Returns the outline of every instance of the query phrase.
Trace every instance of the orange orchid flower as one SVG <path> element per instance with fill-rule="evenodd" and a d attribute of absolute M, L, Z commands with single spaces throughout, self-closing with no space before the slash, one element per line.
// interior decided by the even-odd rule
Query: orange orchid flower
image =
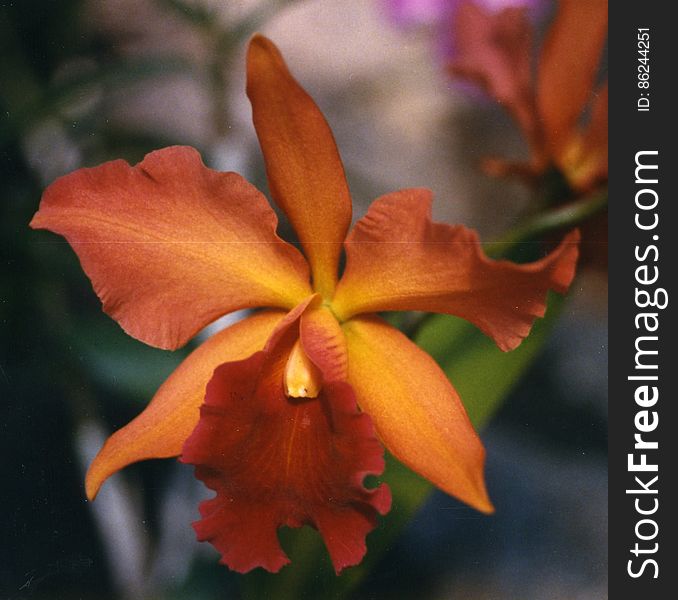
<path fill-rule="evenodd" d="M 247 60 L 247 87 L 272 195 L 298 233 L 304 255 L 276 235 L 277 218 L 263 195 L 238 175 L 206 169 L 195 149 L 175 146 L 151 153 L 134 168 L 119 160 L 63 176 L 47 189 L 31 226 L 62 234 L 74 248 L 106 311 L 132 336 L 152 346 L 176 350 L 214 319 L 239 308 L 264 308 L 208 339 L 185 359 L 139 416 L 109 438 L 87 471 L 86 492 L 91 500 L 108 477 L 129 464 L 146 459 L 180 456 L 217 495 L 200 506 L 202 519 L 194 525 L 199 539 L 209 541 L 222 553 L 222 562 L 242 573 L 259 566 L 275 572 L 289 561 L 276 539 L 278 527 L 310 524 L 320 531 L 337 572 L 363 559 L 366 535 L 390 508 L 391 496 L 385 483 L 371 490 L 363 486 L 365 475 L 383 473 L 383 443 L 395 456 L 443 490 L 485 513 L 493 511 L 483 479 L 484 450 L 452 385 L 430 357 L 374 313 L 392 310 L 422 310 L 456 314 L 474 323 L 506 351 L 517 346 L 544 311 L 547 290 L 566 291 L 575 273 L 578 232 L 572 232 L 554 252 L 535 263 L 520 265 L 486 258 L 473 231 L 430 221 L 431 192 L 421 189 L 404 190 L 378 198 L 349 234 L 351 201 L 342 165 L 330 128 L 315 103 L 291 76 L 277 48 L 259 34 L 250 43 Z M 341 250 L 347 261 L 339 281 Z"/>
<path fill-rule="evenodd" d="M 534 34 L 533 27 L 524 8 L 512 7 L 495 13 L 469 0 L 459 8 L 453 25 L 457 56 L 448 68 L 452 74 L 475 82 L 506 108 L 520 127 L 529 145 L 531 158 L 528 164 L 516 163 L 495 159 L 486 162 L 486 170 L 495 175 L 518 174 L 535 181 L 554 166 L 564 175 L 573 190 L 584 193 L 607 180 L 608 145 L 608 90 L 607 81 L 595 88 L 607 32 L 608 14 L 607 0 L 559 0 L 556 15 L 543 43 L 537 66 L 533 68 L 532 50 Z M 582 118 L 588 110 L 588 122 L 582 126 Z"/>

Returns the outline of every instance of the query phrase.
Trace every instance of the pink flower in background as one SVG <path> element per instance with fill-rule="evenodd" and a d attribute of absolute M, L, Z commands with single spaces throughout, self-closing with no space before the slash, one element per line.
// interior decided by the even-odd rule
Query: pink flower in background
<path fill-rule="evenodd" d="M 400 26 L 405 27 L 424 25 L 432 25 L 440 21 L 448 12 L 453 5 L 457 4 L 457 0 L 386 0 L 385 5 L 390 17 Z"/>
<path fill-rule="evenodd" d="M 386 0 L 385 4 L 389 15 L 400 25 L 404 27 L 422 25 L 431 25 L 443 21 L 457 9 L 465 0 Z M 545 0 L 476 0 L 476 4 L 486 9 L 495 12 L 511 7 L 525 7 L 537 14 L 545 4 Z"/>
<path fill-rule="evenodd" d="M 456 55 L 455 41 L 452 33 L 457 11 L 464 4 L 471 0 L 385 0 L 385 6 L 389 17 L 401 28 L 432 27 L 437 30 L 437 50 L 441 61 L 447 61 L 453 59 Z M 531 19 L 536 22 L 549 7 L 551 3 L 547 0 L 475 0 L 474 3 L 486 11 L 499 12 L 507 8 L 522 8 L 526 9 Z"/>

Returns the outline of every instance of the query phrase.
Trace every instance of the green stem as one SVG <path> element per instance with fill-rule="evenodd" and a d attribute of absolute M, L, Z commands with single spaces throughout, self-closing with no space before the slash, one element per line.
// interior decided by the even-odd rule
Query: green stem
<path fill-rule="evenodd" d="M 499 240 L 489 243 L 484 246 L 485 251 L 489 256 L 498 257 L 517 244 L 532 240 L 547 233 L 574 226 L 601 212 L 607 207 L 608 197 L 607 189 L 603 189 L 569 204 L 562 206 L 550 211 L 538 214 L 507 233 Z"/>

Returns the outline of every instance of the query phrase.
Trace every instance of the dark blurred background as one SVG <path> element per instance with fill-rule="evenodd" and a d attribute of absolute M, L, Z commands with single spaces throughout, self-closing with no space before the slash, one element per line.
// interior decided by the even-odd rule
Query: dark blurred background
<path fill-rule="evenodd" d="M 134 466 L 112 479 L 94 504 L 84 500 L 84 470 L 106 435 L 135 417 L 184 354 L 151 349 L 125 335 L 102 310 L 71 249 L 59 237 L 27 228 L 45 186 L 64 172 L 116 158 L 137 162 L 147 151 L 174 143 L 195 145 L 212 167 L 238 171 L 266 190 L 244 92 L 243 53 L 247 37 L 262 29 L 281 46 L 293 70 L 318 101 L 335 130 L 360 216 L 371 198 L 398 188 L 423 184 L 436 192 L 438 218 L 475 227 L 489 240 L 519 217 L 530 198 L 519 186 L 489 181 L 475 166 L 480 155 L 507 148 L 524 151 L 507 117 L 490 104 L 468 99 L 442 76 L 427 30 L 401 31 L 391 24 L 381 2 L 272 2 L 22 0 L 0 3 L 0 456 L 0 597 L 4 599 L 240 599 L 239 579 L 218 564 L 214 550 L 195 542 L 189 523 L 197 517 L 197 501 L 206 495 L 193 479 L 190 467 L 160 460 Z M 556 329 L 539 357 L 483 433 L 488 452 L 488 485 L 498 513 L 486 518 L 441 493 L 435 493 L 353 596 L 357 599 L 431 598 L 510 599 L 599 599 L 607 596 L 607 483 L 606 468 L 607 338 L 605 273 L 581 273 Z"/>

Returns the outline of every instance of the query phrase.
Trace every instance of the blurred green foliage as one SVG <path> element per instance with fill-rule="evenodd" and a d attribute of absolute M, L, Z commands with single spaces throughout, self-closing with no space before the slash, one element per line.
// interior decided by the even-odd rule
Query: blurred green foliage
<path fill-rule="evenodd" d="M 88 165 L 122 155 L 134 159 L 164 142 L 151 137 L 111 130 L 97 103 L 85 104 L 74 113 L 72 108 L 95 89 L 104 97 L 109 89 L 187 66 L 173 58 L 130 61 L 119 56 L 112 41 L 99 36 L 83 23 L 83 2 L 73 0 L 0 2 L 0 439 L 3 516 L 0 521 L 0 596 L 10 598 L 114 598 L 109 566 L 84 497 L 82 471 L 75 435 L 81 423 L 90 419 L 106 422 L 110 430 L 130 419 L 161 380 L 173 368 L 179 357 L 145 348 L 125 335 L 114 322 L 107 321 L 75 256 L 64 241 L 48 233 L 31 231 L 27 226 L 38 205 L 43 185 L 43 169 L 51 157 L 38 157 L 37 163 L 27 159 L 29 134 L 46 121 L 57 123 Z M 64 66 L 85 61 L 89 68 L 64 74 Z"/>

